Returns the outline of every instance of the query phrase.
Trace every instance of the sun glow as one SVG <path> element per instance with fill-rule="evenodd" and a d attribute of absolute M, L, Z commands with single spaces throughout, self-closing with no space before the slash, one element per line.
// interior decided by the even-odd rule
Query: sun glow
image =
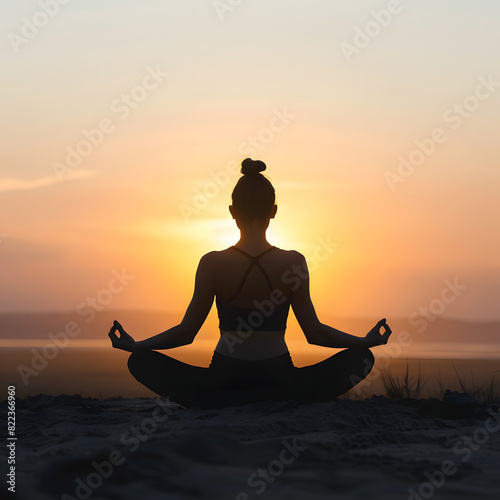
<path fill-rule="evenodd" d="M 240 237 L 240 232 L 234 220 L 230 218 L 222 219 L 205 220 L 200 226 L 200 231 L 204 231 L 206 237 L 213 244 L 214 248 L 226 248 L 236 244 Z M 267 238 L 270 243 L 278 247 L 287 249 L 290 248 L 290 240 L 286 236 L 283 225 L 275 225 L 272 220 L 267 231 Z"/>

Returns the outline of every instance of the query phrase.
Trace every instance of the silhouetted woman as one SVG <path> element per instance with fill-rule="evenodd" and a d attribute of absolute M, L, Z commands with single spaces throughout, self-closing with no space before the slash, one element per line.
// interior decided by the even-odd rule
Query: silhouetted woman
<path fill-rule="evenodd" d="M 180 324 L 146 340 L 135 341 L 116 320 L 109 333 L 113 347 L 132 352 L 127 364 L 133 376 L 153 392 L 186 406 L 198 405 L 208 407 L 242 404 L 264 399 L 284 400 L 291 399 L 322 401 L 333 399 L 352 388 L 370 372 L 375 358 L 368 348 L 387 343 L 391 331 L 384 318 L 363 337 L 353 336 L 321 323 L 318 318 L 310 297 L 308 272 L 304 256 L 296 251 L 286 251 L 271 245 L 265 237 L 270 220 L 276 216 L 275 191 L 269 180 L 260 173 L 266 169 L 264 162 L 247 159 L 242 162 L 242 174 L 233 191 L 230 212 L 242 234 L 237 244 L 225 250 L 210 252 L 202 257 L 197 270 L 193 297 Z M 212 306 L 215 297 L 220 323 L 220 337 L 209 368 L 190 365 L 155 351 L 191 344 L 204 322 Z M 346 349 L 314 365 L 298 368 L 293 365 L 284 337 L 290 305 L 309 344 Z"/>

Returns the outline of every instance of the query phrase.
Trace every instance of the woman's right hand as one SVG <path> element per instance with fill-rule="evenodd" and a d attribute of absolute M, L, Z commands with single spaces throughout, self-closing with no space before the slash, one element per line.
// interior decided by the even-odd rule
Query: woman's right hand
<path fill-rule="evenodd" d="M 137 348 L 137 343 L 132 336 L 127 333 L 123 328 L 121 324 L 115 320 L 108 334 L 111 340 L 113 348 L 119 349 L 130 352 L 132 352 Z M 119 331 L 120 336 L 117 336 L 116 331 Z"/>
<path fill-rule="evenodd" d="M 386 345 L 392 332 L 385 318 L 379 321 L 367 334 L 365 338 L 367 342 L 367 347 L 372 347 L 380 345 Z M 383 328 L 385 332 L 381 333 L 381 328 Z"/>

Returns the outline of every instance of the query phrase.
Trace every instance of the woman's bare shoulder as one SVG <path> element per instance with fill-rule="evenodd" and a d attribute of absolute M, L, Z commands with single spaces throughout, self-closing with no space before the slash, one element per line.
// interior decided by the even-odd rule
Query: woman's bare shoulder
<path fill-rule="evenodd" d="M 286 250 L 279 248 L 276 249 L 279 251 L 279 255 L 280 259 L 293 264 L 301 264 L 304 260 L 305 259 L 304 255 L 299 252 L 295 250 Z"/>
<path fill-rule="evenodd" d="M 269 257 L 273 257 L 287 263 L 300 265 L 304 260 L 304 256 L 299 252 L 295 250 L 287 250 L 276 247 L 275 251 L 269 254 Z M 208 265 L 215 265 L 226 262 L 228 258 L 237 255 L 229 248 L 222 250 L 216 250 L 206 253 L 201 259 L 202 262 Z"/>
<path fill-rule="evenodd" d="M 200 260 L 200 264 L 208 266 L 214 266 L 220 263 L 225 261 L 229 253 L 229 249 L 222 250 L 214 250 L 207 253 L 202 256 Z"/>

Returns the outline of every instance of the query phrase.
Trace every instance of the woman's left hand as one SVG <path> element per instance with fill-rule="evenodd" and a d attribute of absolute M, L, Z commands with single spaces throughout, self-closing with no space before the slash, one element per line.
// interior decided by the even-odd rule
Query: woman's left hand
<path fill-rule="evenodd" d="M 126 332 L 118 321 L 114 321 L 113 326 L 110 330 L 108 334 L 111 340 L 113 348 L 121 349 L 122 350 L 132 352 L 137 348 L 137 342 L 133 338 L 133 337 Z M 117 336 L 116 331 L 119 331 L 120 336 Z"/>
<path fill-rule="evenodd" d="M 367 334 L 365 338 L 368 347 L 374 347 L 380 345 L 386 345 L 392 332 L 392 331 L 384 318 L 377 323 Z M 383 327 L 384 333 L 379 332 Z"/>

